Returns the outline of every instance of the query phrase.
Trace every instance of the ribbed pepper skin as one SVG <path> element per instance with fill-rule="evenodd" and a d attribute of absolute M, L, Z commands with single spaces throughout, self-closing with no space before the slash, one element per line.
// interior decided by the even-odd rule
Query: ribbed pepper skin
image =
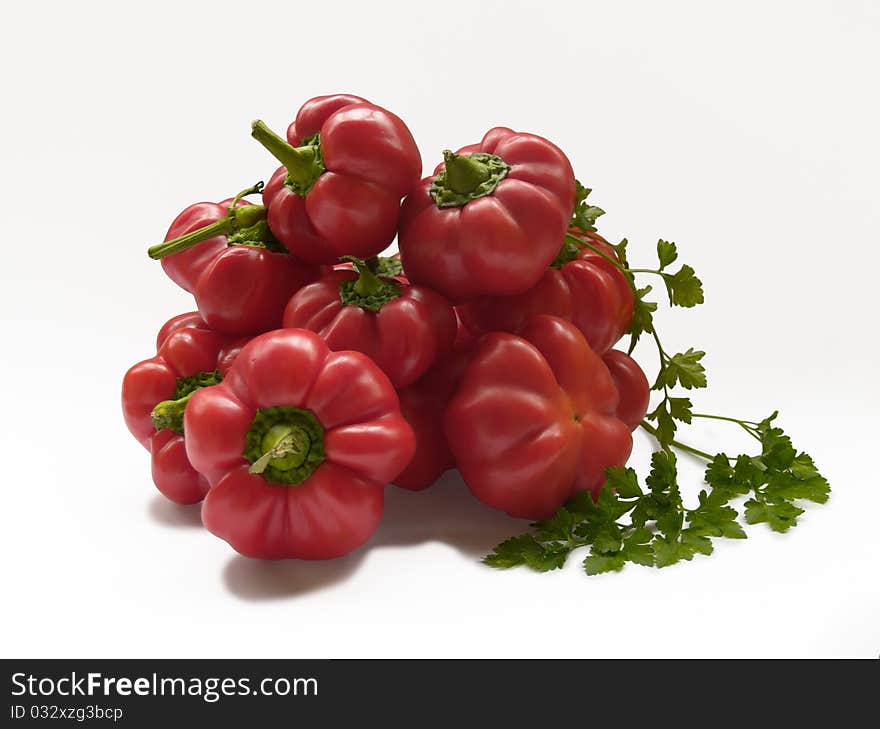
<path fill-rule="evenodd" d="M 289 171 L 282 165 L 270 178 L 263 193 L 263 202 L 268 208 L 268 222 L 273 233 L 293 255 L 315 264 L 335 264 L 343 254 L 365 259 L 378 255 L 391 243 L 397 231 L 401 200 L 418 182 L 422 169 L 421 157 L 411 132 L 398 116 L 359 97 L 341 94 L 312 98 L 302 106 L 287 132 L 288 142 L 295 147 L 319 133 L 324 171 L 304 195 L 285 185 Z"/>
<path fill-rule="evenodd" d="M 633 446 L 629 426 L 617 417 L 619 396 L 610 373 L 576 327 L 563 319 L 541 315 L 530 320 L 517 335 L 496 332 L 483 337 L 447 410 L 444 421 L 446 437 L 465 482 L 480 501 L 518 517 L 534 519 L 548 518 L 577 491 L 588 490 L 596 496 L 604 484 L 606 467 L 624 465 Z"/>
<path fill-rule="evenodd" d="M 561 317 L 573 322 L 584 335 L 593 350 L 601 355 L 609 350 L 625 333 L 632 317 L 634 302 L 632 288 L 622 272 L 608 260 L 589 248 L 583 248 L 574 259 L 556 268 L 548 267 L 535 286 L 520 295 L 505 297 L 480 297 L 456 308 L 464 325 L 474 333 L 501 331 L 517 333 L 533 315 L 544 314 Z M 570 233 L 596 247 L 613 260 L 618 260 L 609 243 L 595 233 L 571 229 Z"/>
<path fill-rule="evenodd" d="M 246 340 L 235 339 L 211 330 L 196 311 L 172 317 L 161 329 L 157 337 L 157 353 L 154 357 L 136 364 L 125 373 L 122 386 L 122 405 L 125 422 L 131 433 L 151 454 L 151 469 L 154 482 L 159 491 L 172 501 L 184 504 L 200 502 L 209 489 L 208 481 L 193 469 L 186 455 L 183 435 L 169 429 L 156 430 L 151 420 L 151 413 L 157 404 L 173 398 L 179 379 L 217 370 L 224 375 Z"/>
<path fill-rule="evenodd" d="M 377 527 L 382 511 L 385 487 L 402 471 L 412 457 L 415 442 L 412 430 L 401 414 L 397 394 L 385 374 L 361 352 L 332 352 L 318 334 L 300 329 L 281 329 L 258 336 L 243 349 L 221 384 L 195 393 L 184 414 L 187 453 L 192 463 L 213 485 L 202 507 L 203 525 L 244 555 L 269 559 L 291 558 L 324 559 L 344 555 L 364 543 Z M 244 455 L 249 433 L 261 411 L 274 408 L 298 409 L 319 424 L 322 434 L 308 444 L 309 454 L 320 447 L 323 459 L 297 484 L 273 482 L 255 471 Z"/>
<path fill-rule="evenodd" d="M 509 170 L 491 194 L 476 198 L 460 206 L 440 207 L 430 193 L 437 175 L 446 165 L 439 164 L 433 175 L 423 179 L 404 202 L 399 234 L 399 246 L 406 274 L 412 282 L 429 286 L 456 304 L 483 295 L 510 296 L 522 293 L 535 285 L 557 255 L 574 207 L 575 182 L 571 164 L 563 152 L 551 142 L 536 135 L 516 132 L 503 126 L 489 131 L 478 145 L 470 145 L 459 150 L 457 155 L 469 155 L 475 152 L 496 156 L 509 166 Z"/>

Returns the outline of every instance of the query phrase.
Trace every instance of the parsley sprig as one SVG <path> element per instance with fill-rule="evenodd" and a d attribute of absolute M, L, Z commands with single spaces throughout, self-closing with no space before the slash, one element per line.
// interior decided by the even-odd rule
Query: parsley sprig
<path fill-rule="evenodd" d="M 571 226 L 578 228 L 586 232 L 596 230 L 595 223 L 598 218 L 606 212 L 602 209 L 593 205 L 586 200 L 591 193 L 593 189 L 584 187 L 579 181 L 575 181 L 576 188 L 575 193 L 575 204 L 574 211 L 571 222 Z"/>
<path fill-rule="evenodd" d="M 653 322 L 658 303 L 646 299 L 653 287 L 636 285 L 636 274 L 661 277 L 671 306 L 688 308 L 704 303 L 702 284 L 692 267 L 682 264 L 674 273 L 667 270 L 679 259 L 676 244 L 661 239 L 657 243 L 658 267 L 649 270 L 629 267 L 626 238 L 614 247 L 617 261 L 589 243 L 569 235 L 567 240 L 589 248 L 618 267 L 630 283 L 636 300 L 629 332 L 631 353 L 643 334 L 650 334 L 658 353 L 659 367 L 652 389 L 662 394 L 660 402 L 646 417 L 640 426 L 657 440 L 659 449 L 652 454 L 650 471 L 642 483 L 634 468 L 609 467 L 606 485 L 595 502 L 588 492 L 579 493 L 549 519 L 532 524 L 533 531 L 501 542 L 483 562 L 498 569 L 524 565 L 541 572 L 561 568 L 575 549 L 588 549 L 582 568 L 590 575 L 622 570 L 626 563 L 663 567 L 714 552 L 713 538 L 746 539 L 741 519 L 748 524 L 766 523 L 774 531 L 785 532 L 796 524 L 803 511 L 798 502 L 826 503 L 831 489 L 807 453 L 796 451 L 788 435 L 776 425 L 777 411 L 760 422 L 694 412 L 691 399 L 673 391 L 707 388 L 703 351 L 692 348 L 671 355 L 664 349 Z M 713 455 L 675 439 L 681 424 L 690 424 L 695 419 L 710 419 L 734 423 L 759 443 L 760 453 L 730 456 L 723 452 Z M 678 484 L 678 450 L 707 462 L 702 489 L 693 508 L 686 507 Z M 590 230 L 602 210 L 585 202 L 590 190 L 578 184 L 576 209 L 571 225 Z"/>

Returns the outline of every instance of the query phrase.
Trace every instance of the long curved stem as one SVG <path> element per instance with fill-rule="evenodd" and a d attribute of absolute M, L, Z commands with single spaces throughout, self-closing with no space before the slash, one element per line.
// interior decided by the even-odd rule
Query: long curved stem
<path fill-rule="evenodd" d="M 269 128 L 260 120 L 254 120 L 252 124 L 251 136 L 255 139 L 275 157 L 288 171 L 288 179 L 304 187 L 310 187 L 316 177 L 320 172 L 320 162 L 316 146 L 294 147 Z"/>
<path fill-rule="evenodd" d="M 730 417 L 701 413 L 693 413 L 691 417 L 699 418 L 712 419 L 726 421 L 742 425 L 745 424 L 755 426 L 759 425 L 756 422 L 743 420 Z"/>
<path fill-rule="evenodd" d="M 597 254 L 625 274 L 631 271 L 614 258 L 608 255 L 597 247 L 575 236 L 570 233 L 566 232 L 565 237 L 572 242 L 581 247 L 585 247 Z M 634 294 L 638 294 L 634 282 L 630 276 L 626 276 L 627 280 L 632 288 Z"/>
<path fill-rule="evenodd" d="M 738 425 L 753 437 L 758 440 L 760 440 L 760 436 L 755 428 L 758 424 L 751 421 L 745 421 L 730 417 L 698 413 L 692 413 L 692 418 L 710 419 L 734 423 Z"/>
<path fill-rule="evenodd" d="M 180 237 L 153 246 L 148 249 L 148 255 L 151 259 L 158 260 L 182 251 L 216 236 L 226 235 L 232 232 L 234 224 L 232 218 L 228 216 L 224 217 L 211 224 L 194 230 Z"/>
<path fill-rule="evenodd" d="M 254 185 L 238 193 L 230 205 L 227 215 L 211 224 L 196 229 L 180 237 L 153 246 L 148 249 L 148 257 L 157 260 L 180 252 L 216 236 L 223 235 L 228 235 L 240 229 L 250 227 L 265 219 L 267 211 L 263 205 L 250 205 L 237 207 L 238 202 L 245 196 L 262 192 L 264 182 L 260 181 Z"/>
<path fill-rule="evenodd" d="M 671 440 L 670 445 L 678 449 L 709 461 L 713 460 L 714 456 L 704 451 L 700 450 L 676 440 Z M 650 425 L 650 424 L 643 420 L 640 424 L 640 426 L 659 441 L 657 429 Z"/>

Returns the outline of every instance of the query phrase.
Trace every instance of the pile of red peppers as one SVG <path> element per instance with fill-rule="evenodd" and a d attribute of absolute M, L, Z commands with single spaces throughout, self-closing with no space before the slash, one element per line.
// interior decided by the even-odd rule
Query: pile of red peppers
<path fill-rule="evenodd" d="M 264 187 L 261 182 L 224 201 L 190 204 L 172 222 L 164 241 L 148 250 L 174 282 L 193 294 L 197 311 L 174 317 L 158 331 L 156 355 L 129 368 L 122 385 L 123 412 L 130 431 L 151 454 L 153 481 L 164 496 L 183 505 L 200 502 L 203 525 L 244 555 L 259 558 L 325 559 L 344 555 L 368 541 L 381 519 L 385 489 L 390 485 L 416 491 L 431 487 L 446 470 L 456 468 L 477 500 L 511 515 L 535 520 L 549 517 L 578 492 L 601 493 L 608 468 L 625 465 L 632 447 L 631 431 L 642 421 L 648 407 L 649 384 L 638 364 L 613 347 L 630 325 L 635 297 L 611 247 L 595 230 L 572 226 L 577 184 L 569 160 L 559 147 L 539 136 L 502 127 L 491 128 L 478 143 L 445 153 L 433 173 L 421 179 L 422 161 L 412 134 L 399 116 L 356 95 L 330 95 L 307 100 L 282 137 L 257 120 L 251 134 L 280 164 Z M 396 237 L 400 254 L 381 257 Z M 262 193 L 259 205 L 245 198 Z"/>

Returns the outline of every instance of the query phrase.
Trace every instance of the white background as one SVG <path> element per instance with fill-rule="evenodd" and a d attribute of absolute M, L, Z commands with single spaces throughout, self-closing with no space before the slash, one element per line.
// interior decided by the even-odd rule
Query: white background
<path fill-rule="evenodd" d="M 880 650 L 880 544 L 877 452 L 878 362 L 874 284 L 878 275 L 880 5 L 874 2 L 444 2 L 428 3 L 19 3 L 4 10 L 2 118 L 0 124 L 2 159 L 2 489 L 0 640 L 3 656 L 151 657 L 536 656 L 876 656 Z M 475 503 L 455 476 L 420 495 L 389 489 L 386 519 L 371 544 L 353 555 L 330 563 L 261 563 L 240 557 L 200 527 L 198 510 L 165 503 L 151 485 L 147 455 L 124 428 L 118 401 L 121 377 L 128 365 L 151 355 L 156 329 L 170 316 L 193 306 L 144 253 L 189 202 L 220 199 L 271 173 L 275 165 L 249 136 L 249 121 L 258 115 L 280 131 L 309 96 L 354 92 L 394 110 L 409 123 L 429 169 L 443 148 L 474 142 L 493 124 L 541 133 L 562 145 L 604 209 L 601 230 L 610 238 L 629 236 L 634 261 L 652 264 L 657 237 L 673 239 L 704 281 L 708 303 L 695 311 L 663 312 L 658 319 L 669 349 L 705 348 L 711 387 L 694 398 L 701 410 L 758 419 L 779 407 L 780 422 L 833 482 L 832 502 L 809 510 L 799 527 L 784 537 L 753 527 L 746 541 L 719 544 L 715 555 L 660 571 L 632 566 L 619 574 L 587 579 L 576 559 L 561 573 L 493 572 L 477 561 L 487 548 L 524 526 Z M 722 424 L 694 432 L 690 440 L 703 449 L 738 451 L 749 444 Z M 643 470 L 650 445 L 639 435 L 634 462 Z M 648 371 L 655 367 L 649 347 L 638 350 Z M 694 465 L 684 476 L 696 488 L 699 473 Z"/>

